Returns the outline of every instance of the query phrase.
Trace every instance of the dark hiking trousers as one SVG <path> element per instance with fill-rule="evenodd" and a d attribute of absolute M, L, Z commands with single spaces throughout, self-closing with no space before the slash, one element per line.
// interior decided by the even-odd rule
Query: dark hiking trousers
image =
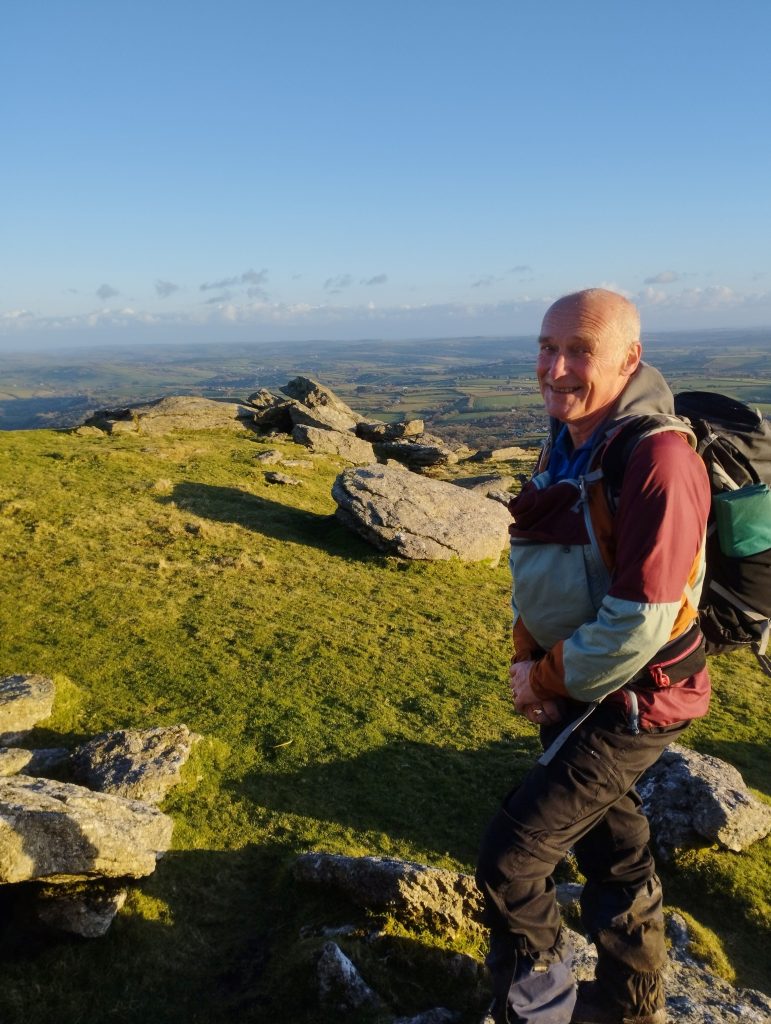
<path fill-rule="evenodd" d="M 490 965 L 495 993 L 510 992 L 506 1008 L 496 994 L 497 1021 L 569 1024 L 571 1009 L 546 1014 L 518 1015 L 516 990 L 524 956 L 562 964 L 559 909 L 556 902 L 552 872 L 571 847 L 587 880 L 581 903 L 583 925 L 598 948 L 597 977 L 608 996 L 623 1009 L 640 1012 L 663 1005 L 661 974 L 665 961 L 661 892 L 648 844 L 650 833 L 634 784 L 665 747 L 682 732 L 687 722 L 656 733 L 630 734 L 622 709 L 602 704 L 571 735 L 548 765 L 536 763 L 518 786 L 507 795 L 484 835 L 477 868 L 477 882 L 485 901 L 484 921 L 492 931 Z M 566 723 L 542 728 L 542 742 L 547 749 Z"/>

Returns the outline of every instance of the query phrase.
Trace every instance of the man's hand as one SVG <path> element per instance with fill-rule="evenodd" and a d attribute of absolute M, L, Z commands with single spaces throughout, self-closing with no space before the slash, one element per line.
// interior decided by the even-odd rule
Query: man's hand
<path fill-rule="evenodd" d="M 561 717 L 559 706 L 557 702 L 552 700 L 543 700 L 537 696 L 533 690 L 530 682 L 531 672 L 535 662 L 531 661 L 524 661 L 510 665 L 509 676 L 510 687 L 516 710 L 535 724 L 539 725 L 558 722 Z"/>

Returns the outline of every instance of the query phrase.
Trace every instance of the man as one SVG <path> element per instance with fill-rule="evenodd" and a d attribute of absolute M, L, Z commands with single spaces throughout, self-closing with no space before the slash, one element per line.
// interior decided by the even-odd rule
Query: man
<path fill-rule="evenodd" d="M 556 1024 L 664 1024 L 664 944 L 661 889 L 648 845 L 649 829 L 633 785 L 692 718 L 706 714 L 710 691 L 696 609 L 704 571 L 704 539 L 710 500 L 708 479 L 689 429 L 674 416 L 672 395 L 659 372 L 642 362 L 637 309 L 621 295 L 596 288 L 566 296 L 547 309 L 540 337 L 537 376 L 552 428 L 532 479 L 510 504 L 515 652 L 509 677 L 516 710 L 540 726 L 545 754 L 508 796 L 483 838 L 477 873 L 491 935 L 488 962 L 493 978 L 495 1023 Z M 553 870 L 571 847 L 586 881 L 581 898 L 582 920 L 599 953 L 595 981 L 575 986 L 554 892 Z"/>

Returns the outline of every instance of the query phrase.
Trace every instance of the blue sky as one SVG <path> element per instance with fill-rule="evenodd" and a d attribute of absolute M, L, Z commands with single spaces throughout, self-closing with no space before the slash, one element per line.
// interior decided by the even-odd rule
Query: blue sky
<path fill-rule="evenodd" d="M 256 2 L 26 0 L 5 10 L 0 102 L 6 143 L 0 169 L 3 239 L 0 284 L 0 345 L 250 339 L 361 338 L 526 333 L 536 330 L 547 302 L 568 290 L 598 284 L 615 287 L 637 300 L 648 329 L 771 326 L 771 63 L 771 6 L 764 1 L 650 3 L 497 0 L 369 3 L 363 0 Z"/>

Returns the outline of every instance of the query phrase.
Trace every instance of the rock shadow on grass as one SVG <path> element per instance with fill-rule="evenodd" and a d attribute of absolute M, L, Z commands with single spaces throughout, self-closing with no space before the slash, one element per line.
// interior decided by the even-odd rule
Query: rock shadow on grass
<path fill-rule="evenodd" d="M 241 796 L 279 813 L 289 813 L 337 823 L 361 832 L 378 832 L 409 843 L 418 850 L 431 851 L 471 864 L 475 861 L 482 832 L 506 793 L 517 784 L 533 764 L 538 751 L 535 737 L 515 737 L 476 748 L 460 750 L 411 741 L 394 742 L 348 759 L 303 765 L 292 771 L 288 765 L 292 746 L 276 753 L 277 772 L 263 769 L 232 785 Z"/>
<path fill-rule="evenodd" d="M 375 551 L 361 539 L 352 534 L 332 515 L 322 515 L 289 506 L 236 488 L 191 482 L 184 482 L 176 485 L 170 497 L 158 499 L 163 503 L 173 502 L 179 507 L 205 519 L 223 523 L 231 523 L 278 540 L 298 543 L 317 548 L 335 556 L 351 559 L 384 559 L 383 555 Z"/>

